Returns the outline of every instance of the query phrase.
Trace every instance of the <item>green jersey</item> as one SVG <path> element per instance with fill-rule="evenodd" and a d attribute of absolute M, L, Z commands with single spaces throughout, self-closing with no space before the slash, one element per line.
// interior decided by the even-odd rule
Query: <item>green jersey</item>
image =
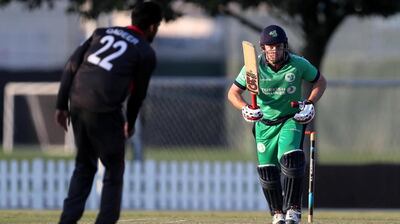
<path fill-rule="evenodd" d="M 287 62 L 279 71 L 275 71 L 268 66 L 265 58 L 265 54 L 260 54 L 258 58 L 259 86 L 259 93 L 257 97 L 257 103 L 260 107 L 264 115 L 264 119 L 274 120 L 280 117 L 296 113 L 299 110 L 291 107 L 290 102 L 295 101 L 300 101 L 302 98 L 302 79 L 311 82 L 318 80 L 319 76 L 318 70 L 304 58 L 294 54 L 290 54 Z M 235 81 L 239 88 L 245 89 L 246 84 L 245 77 L 246 72 L 244 67 L 244 65 Z"/>

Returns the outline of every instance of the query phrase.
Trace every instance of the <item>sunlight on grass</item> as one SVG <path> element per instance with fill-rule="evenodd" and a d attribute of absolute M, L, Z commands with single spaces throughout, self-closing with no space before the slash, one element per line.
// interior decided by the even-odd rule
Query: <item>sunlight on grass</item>
<path fill-rule="evenodd" d="M 160 147 L 158 148 L 146 148 L 144 152 L 144 158 L 147 159 L 159 161 L 170 161 L 174 160 L 179 161 L 232 161 L 257 162 L 256 154 L 250 150 L 229 149 L 220 147 L 196 147 L 188 148 L 178 147 L 172 148 Z M 400 152 L 382 153 L 376 153 L 372 152 L 364 153 L 352 151 L 348 151 L 340 150 L 341 151 L 318 149 L 316 158 L 319 164 L 324 165 L 350 165 L 373 164 L 394 164 L 400 162 Z M 52 149 L 44 152 L 37 147 L 21 147 L 15 149 L 9 154 L 5 153 L 1 148 L 0 155 L 0 160 L 32 160 L 38 158 L 59 160 L 62 159 L 74 159 L 75 153 L 66 151 L 63 149 Z M 133 153 L 131 148 L 127 146 L 126 157 L 127 160 L 133 160 Z"/>

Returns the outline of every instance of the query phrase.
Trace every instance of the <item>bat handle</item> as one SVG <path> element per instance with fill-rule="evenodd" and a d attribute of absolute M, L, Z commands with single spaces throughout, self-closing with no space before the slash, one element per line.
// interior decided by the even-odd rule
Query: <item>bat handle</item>
<path fill-rule="evenodd" d="M 290 102 L 291 107 L 294 108 L 298 108 L 299 106 L 299 102 L 295 101 L 291 101 L 293 102 Z"/>
<path fill-rule="evenodd" d="M 253 109 L 257 109 L 258 108 L 257 101 L 257 95 L 255 94 L 251 94 L 251 105 Z"/>

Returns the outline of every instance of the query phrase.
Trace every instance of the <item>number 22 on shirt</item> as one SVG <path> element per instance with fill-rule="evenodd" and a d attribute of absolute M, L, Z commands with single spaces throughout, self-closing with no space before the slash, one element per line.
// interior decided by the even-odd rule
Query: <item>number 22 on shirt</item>
<path fill-rule="evenodd" d="M 127 44 L 125 41 L 121 40 L 115 41 L 115 37 L 111 35 L 107 35 L 102 38 L 101 37 L 100 43 L 105 44 L 99 49 L 93 53 L 88 56 L 87 61 L 95 65 L 97 65 L 106 70 L 109 71 L 112 69 L 113 65 L 111 62 L 114 58 L 115 59 L 120 56 L 125 52 L 127 48 Z M 106 51 L 111 47 L 116 49 L 118 50 L 102 58 L 99 57 L 100 54 Z"/>

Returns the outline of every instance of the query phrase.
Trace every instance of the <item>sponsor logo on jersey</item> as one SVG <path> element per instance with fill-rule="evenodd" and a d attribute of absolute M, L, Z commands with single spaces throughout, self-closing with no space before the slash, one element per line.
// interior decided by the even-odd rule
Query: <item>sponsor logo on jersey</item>
<path fill-rule="evenodd" d="M 257 150 L 261 153 L 265 152 L 266 148 L 264 144 L 262 143 L 257 143 Z"/>
<path fill-rule="evenodd" d="M 272 81 L 272 79 L 270 78 L 266 78 L 260 77 L 259 80 L 262 81 Z"/>
<path fill-rule="evenodd" d="M 286 92 L 286 88 L 281 87 L 279 88 L 261 88 L 261 91 L 264 93 L 262 94 L 269 95 L 284 95 Z"/>
<path fill-rule="evenodd" d="M 295 86 L 291 86 L 289 87 L 288 87 L 286 91 L 287 91 L 288 94 L 292 94 L 296 91 L 296 87 Z"/>
<path fill-rule="evenodd" d="M 294 81 L 296 76 L 295 75 L 294 73 L 287 73 L 285 76 L 285 80 L 288 82 L 293 82 Z"/>

